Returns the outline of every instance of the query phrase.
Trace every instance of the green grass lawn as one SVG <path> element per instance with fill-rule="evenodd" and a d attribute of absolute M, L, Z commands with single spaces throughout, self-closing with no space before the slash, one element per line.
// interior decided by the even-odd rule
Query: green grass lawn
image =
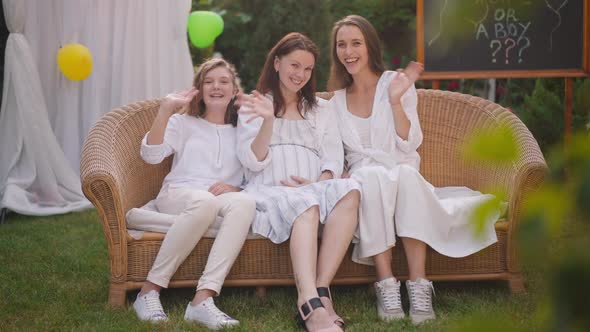
<path fill-rule="evenodd" d="M 162 302 L 171 319 L 168 323 L 155 326 L 138 321 L 132 308 L 112 309 L 107 306 L 109 268 L 107 251 L 102 229 L 95 210 L 52 217 L 31 217 L 9 214 L 7 223 L 0 226 L 0 331 L 41 331 L 50 330 L 85 331 L 201 331 L 200 327 L 183 321 L 184 310 L 194 291 L 190 288 L 165 290 L 162 295 Z M 417 328 L 407 319 L 399 322 L 383 323 L 378 320 L 374 303 L 374 295 L 368 285 L 333 287 L 337 310 L 348 321 L 347 331 L 426 331 L 455 330 L 475 316 L 528 330 L 536 329 L 536 303 L 541 291 L 537 286 L 542 280 L 541 273 L 527 273 L 529 292 L 521 295 L 511 295 L 506 284 L 499 282 L 437 283 L 434 304 L 438 319 Z M 270 288 L 265 300 L 256 299 L 253 288 L 225 288 L 217 302 L 220 308 L 240 320 L 242 324 L 236 331 L 286 331 L 299 330 L 293 320 L 295 292 L 293 287 Z M 132 303 L 136 292 L 129 292 L 128 304 Z M 402 288 L 405 309 L 407 306 L 405 288 Z"/>

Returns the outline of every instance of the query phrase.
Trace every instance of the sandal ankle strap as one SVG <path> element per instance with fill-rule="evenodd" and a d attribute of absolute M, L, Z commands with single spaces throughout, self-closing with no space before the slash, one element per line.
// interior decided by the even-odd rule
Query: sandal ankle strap
<path fill-rule="evenodd" d="M 300 317 L 303 321 L 306 321 L 311 315 L 314 310 L 318 308 L 323 307 L 323 305 L 318 297 L 314 298 L 312 298 L 308 300 L 304 303 L 298 309 Z"/>
<path fill-rule="evenodd" d="M 326 297 L 332 301 L 331 292 L 329 288 L 330 287 L 319 287 L 317 288 L 317 292 L 320 298 L 321 297 Z"/>

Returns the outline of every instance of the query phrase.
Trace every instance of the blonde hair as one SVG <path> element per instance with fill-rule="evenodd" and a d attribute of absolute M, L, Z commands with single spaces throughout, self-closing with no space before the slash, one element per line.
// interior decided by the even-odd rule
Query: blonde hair
<path fill-rule="evenodd" d="M 193 85 L 199 92 L 190 102 L 187 109 L 183 113 L 201 118 L 204 117 L 206 110 L 206 106 L 203 99 L 202 89 L 205 78 L 208 73 L 215 68 L 222 67 L 228 70 L 232 78 L 234 89 L 234 93 L 238 93 L 241 89 L 240 80 L 234 66 L 225 60 L 220 58 L 211 58 L 202 63 L 197 70 L 193 81 Z M 237 125 L 237 119 L 238 115 L 237 112 L 238 108 L 235 104 L 235 96 L 228 105 L 225 116 L 225 123 L 228 124 Z"/>

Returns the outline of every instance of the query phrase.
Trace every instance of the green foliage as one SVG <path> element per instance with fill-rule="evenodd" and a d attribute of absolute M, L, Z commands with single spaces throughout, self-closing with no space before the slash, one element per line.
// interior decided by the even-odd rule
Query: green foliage
<path fill-rule="evenodd" d="M 587 249 L 590 236 L 590 171 L 590 134 L 580 133 L 573 136 L 569 144 L 564 147 L 560 144 L 553 147 L 548 155 L 550 169 L 547 180 L 539 190 L 529 194 L 524 202 L 518 235 L 521 258 L 526 265 L 536 268 L 544 266 L 546 278 L 543 283 L 545 287 L 551 290 L 542 301 L 536 315 L 542 322 L 544 330 L 571 331 L 583 331 L 590 330 L 590 311 L 586 304 L 590 295 L 590 253 Z M 475 136 L 467 146 L 474 146 L 484 150 L 468 156 L 479 161 L 490 163 L 494 166 L 507 162 L 506 155 L 499 155 L 494 143 L 485 140 L 496 141 L 496 145 L 506 145 L 506 135 L 482 134 L 490 138 Z M 537 80 L 532 97 L 525 97 L 525 101 L 537 107 L 543 107 L 538 102 L 556 103 L 556 97 L 550 94 L 542 80 Z M 465 331 L 488 325 L 487 318 L 472 317 L 463 324 L 459 324 L 455 329 Z M 486 202 L 476 210 L 473 220 L 477 228 L 494 207 L 494 202 Z M 557 256 L 550 253 L 569 226 L 577 230 L 577 235 L 567 241 Z"/>
<path fill-rule="evenodd" d="M 589 77 L 584 79 L 579 79 L 575 81 L 574 90 L 575 91 L 573 109 L 573 127 L 577 130 L 590 129 L 590 81 Z"/>
<path fill-rule="evenodd" d="M 483 313 L 479 313 L 474 315 L 470 315 L 454 325 L 449 331 L 460 332 L 471 332 L 475 331 L 482 332 L 494 332 L 498 331 L 507 332 L 523 332 L 528 330 L 517 327 L 511 319 L 500 319 L 496 316 L 492 316 Z"/>
<path fill-rule="evenodd" d="M 485 229 L 486 222 L 498 214 L 498 211 L 502 211 L 502 200 L 498 196 L 494 196 L 493 198 L 484 202 L 477 207 L 473 212 L 472 218 L 472 222 L 474 227 L 474 232 L 476 236 L 482 236 Z"/>
<path fill-rule="evenodd" d="M 316 42 L 321 49 L 320 61 L 316 66 L 319 90 L 324 90 L 329 72 L 329 41 L 332 24 L 337 20 L 349 14 L 358 14 L 367 18 L 375 27 L 379 33 L 384 46 L 384 61 L 391 68 L 403 67 L 411 60 L 415 58 L 416 39 L 415 24 L 415 0 L 349 0 L 345 1 L 331 0 L 287 0 L 283 1 L 261 0 L 193 0 L 193 10 L 211 10 L 220 14 L 224 20 L 224 32 L 211 47 L 204 49 L 190 48 L 195 66 L 215 52 L 219 52 L 237 66 L 246 92 L 255 87 L 259 72 L 269 50 L 284 34 L 294 31 L 305 33 Z M 499 103 L 514 110 L 531 131 L 545 153 L 554 144 L 561 141 L 564 135 L 564 79 L 497 79 Z M 574 85 L 573 126 L 574 130 L 584 129 L 589 125 L 590 99 L 590 79 L 576 79 Z M 482 96 L 487 87 L 486 80 L 462 80 L 460 92 Z M 470 6 L 464 6 L 457 9 L 458 16 L 469 10 Z M 420 81 L 417 85 L 422 88 L 424 82 Z"/>
<path fill-rule="evenodd" d="M 235 65 L 239 72 L 245 91 L 249 91 L 255 88 L 259 73 L 266 59 L 267 53 L 277 41 L 289 32 L 297 31 L 307 35 L 320 47 L 320 59 L 316 65 L 319 87 L 323 88 L 327 79 L 329 60 L 329 36 L 328 32 L 331 26 L 331 22 L 327 1 L 300 0 L 268 1 L 264 0 L 214 0 L 210 6 L 193 5 L 193 11 L 197 8 L 215 11 L 222 15 L 225 25 L 224 32 L 216 41 L 214 49 Z M 211 52 L 199 52 L 192 50 L 194 64 L 201 63 Z"/>
<path fill-rule="evenodd" d="M 479 130 L 476 134 L 466 140 L 466 143 L 463 148 L 463 157 L 467 160 L 484 162 L 485 163 L 491 163 L 495 165 L 502 164 L 508 164 L 519 158 L 519 152 L 516 142 L 516 138 L 514 132 L 507 126 L 501 125 L 496 127 Z"/>
<path fill-rule="evenodd" d="M 330 52 L 329 41 L 332 24 L 337 20 L 349 14 L 358 14 L 364 16 L 374 24 L 384 43 L 384 61 L 394 67 L 403 66 L 414 57 L 415 41 L 415 0 L 373 0 L 369 1 L 355 0 L 346 1 L 328 0 L 323 1 L 311 0 L 286 0 L 282 1 L 262 0 L 218 0 L 201 3 L 201 1 L 193 0 L 192 10 L 210 10 L 218 13 L 224 18 L 224 33 L 216 39 L 215 45 L 207 49 L 198 49 L 191 46 L 191 52 L 195 66 L 215 52 L 219 52 L 227 59 L 236 65 L 246 92 L 255 87 L 259 73 L 270 49 L 281 37 L 290 32 L 296 31 L 306 34 L 320 47 L 320 59 L 316 65 L 318 90 L 324 90 L 329 72 Z"/>
<path fill-rule="evenodd" d="M 509 79 L 507 80 L 498 80 L 498 89 L 500 98 L 499 103 L 505 106 L 512 108 L 533 134 L 537 140 L 543 152 L 547 152 L 552 146 L 562 141 L 565 133 L 564 120 L 565 100 L 564 79 Z M 587 126 L 589 122 L 590 106 L 590 79 L 574 79 L 574 96 L 572 124 L 572 131 L 578 131 L 588 130 Z"/>
<path fill-rule="evenodd" d="M 540 145 L 544 149 L 559 142 L 562 139 L 564 131 L 563 113 L 564 105 L 554 89 L 549 88 L 550 82 L 542 79 L 537 79 L 533 91 L 531 95 L 524 96 L 524 103 L 522 108 L 517 108 L 517 113 L 522 120 L 529 128 Z"/>
<path fill-rule="evenodd" d="M 403 67 L 409 61 L 415 59 L 416 37 L 415 25 L 416 15 L 415 0 L 357 0 L 343 1 L 334 0 L 328 1 L 330 4 L 330 11 L 332 14 L 332 23 L 348 15 L 354 14 L 363 16 L 371 22 L 379 34 L 384 47 L 384 62 L 392 68 Z M 399 64 L 394 60 L 399 58 Z"/>
<path fill-rule="evenodd" d="M 590 253 L 588 250 L 587 243 L 582 243 L 578 241 L 572 245 L 571 244 L 566 256 L 561 259 L 557 264 L 556 272 L 551 277 L 551 296 L 553 300 L 554 314 L 552 322 L 554 330 L 587 331 L 590 329 L 590 311 L 588 308 L 588 300 L 590 296 L 590 260 Z"/>
<path fill-rule="evenodd" d="M 558 235 L 562 225 L 561 224 L 567 216 L 567 212 L 573 208 L 571 197 L 564 186 L 548 182 L 539 191 L 533 192 L 523 206 L 524 210 L 523 214 L 525 218 L 524 223 L 528 222 L 527 218 L 535 219 L 535 222 L 540 222 L 544 225 L 549 236 L 553 236 Z"/>

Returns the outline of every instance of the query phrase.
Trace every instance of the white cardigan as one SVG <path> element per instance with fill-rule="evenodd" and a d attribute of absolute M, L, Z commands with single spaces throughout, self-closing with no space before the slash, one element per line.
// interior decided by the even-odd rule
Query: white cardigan
<path fill-rule="evenodd" d="M 394 71 L 385 71 L 378 81 L 374 98 L 371 120 L 371 140 L 373 148 L 363 148 L 358 135 L 351 120 L 345 112 L 348 112 L 345 89 L 336 91 L 329 103 L 329 108 L 336 111 L 342 139 L 346 149 L 346 161 L 351 172 L 363 166 L 372 165 L 381 165 L 391 169 L 398 164 L 407 164 L 419 170 L 420 157 L 416 150 L 422 142 L 423 137 L 418 118 L 417 109 L 417 95 L 414 85 L 401 97 L 402 106 L 411 124 L 408 139 L 405 140 L 398 136 L 395 130 L 394 119 L 389 101 L 388 88 L 391 81 L 398 73 Z"/>
<path fill-rule="evenodd" d="M 474 234 L 471 216 L 478 205 L 492 198 L 465 187 L 435 188 L 419 174 L 420 157 L 416 150 L 422 142 L 422 135 L 417 112 L 417 93 L 413 85 L 401 98 L 403 109 L 411 124 L 408 139 L 404 140 L 397 135 L 391 107 L 389 103 L 388 88 L 391 81 L 398 73 L 389 71 L 383 73 L 377 85 L 371 118 L 371 140 L 370 148 L 363 148 L 353 120 L 348 113 L 345 90 L 339 90 L 331 100 L 330 105 L 337 113 L 348 164 L 352 178 L 361 183 L 362 197 L 359 212 L 359 225 L 354 240 L 356 244 L 352 256 L 353 261 L 366 264 L 372 264 L 371 257 L 388 249 L 395 245 L 396 236 L 413 238 L 424 242 L 441 254 L 451 257 L 463 257 L 478 251 L 497 241 L 494 225 L 501 211 L 496 211 L 488 216 L 479 235 Z"/>

